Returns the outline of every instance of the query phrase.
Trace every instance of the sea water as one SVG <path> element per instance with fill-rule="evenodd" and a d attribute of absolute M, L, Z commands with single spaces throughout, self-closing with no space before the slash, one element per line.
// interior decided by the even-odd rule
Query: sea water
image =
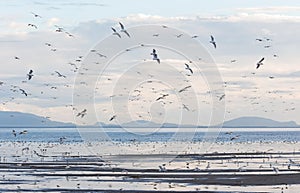
<path fill-rule="evenodd" d="M 219 142 L 300 142 L 300 128 L 235 128 L 217 129 L 210 133 L 208 129 L 199 128 L 195 129 L 190 128 L 177 130 L 179 128 L 167 128 L 160 130 L 152 130 L 149 133 L 147 128 L 137 128 L 133 130 L 127 131 L 117 128 L 106 128 L 103 132 L 102 128 L 98 130 L 94 128 L 90 130 L 87 128 L 79 128 L 81 129 L 72 128 L 0 128 L 0 142 L 16 141 L 29 142 L 57 142 L 72 143 L 109 140 L 116 142 L 157 142 L 180 141 L 193 141 L 197 142 L 210 139 Z M 27 130 L 27 134 L 19 134 L 22 130 Z M 17 134 L 15 138 L 11 130 L 15 130 Z"/>

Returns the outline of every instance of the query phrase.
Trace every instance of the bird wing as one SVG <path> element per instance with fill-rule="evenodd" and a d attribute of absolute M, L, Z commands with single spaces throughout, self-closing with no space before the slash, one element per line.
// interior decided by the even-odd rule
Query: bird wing
<path fill-rule="evenodd" d="M 211 36 L 211 41 L 214 41 L 214 38 L 211 34 L 210 38 Z"/>
<path fill-rule="evenodd" d="M 32 74 L 33 72 L 33 70 L 31 70 L 30 69 L 29 74 Z"/>
<path fill-rule="evenodd" d="M 162 97 L 159 97 L 155 100 L 157 101 L 163 99 Z"/>
<path fill-rule="evenodd" d="M 265 58 L 264 57 L 257 63 L 259 63 L 263 62 Z"/>
<path fill-rule="evenodd" d="M 121 37 L 121 35 L 120 34 L 116 32 L 116 34 L 120 39 Z"/>
<path fill-rule="evenodd" d="M 189 68 L 189 65 L 185 63 L 186 68 Z"/>
<path fill-rule="evenodd" d="M 111 121 L 117 116 L 115 115 L 111 117 L 109 121 Z"/>
<path fill-rule="evenodd" d="M 112 32 L 116 32 L 116 31 L 112 26 L 111 29 L 114 31 Z"/>
<path fill-rule="evenodd" d="M 121 29 L 124 30 L 124 25 L 120 22 L 119 22 Z"/>
<path fill-rule="evenodd" d="M 130 37 L 130 35 L 125 29 L 124 33 L 129 37 Z"/>
<path fill-rule="evenodd" d="M 154 48 L 152 53 L 155 54 L 156 54 L 156 50 Z"/>
<path fill-rule="evenodd" d="M 215 42 L 212 42 L 212 44 L 213 44 L 216 49 L 217 47 L 217 46 Z"/>
<path fill-rule="evenodd" d="M 193 74 L 193 70 L 190 68 L 188 68 L 191 73 Z"/>
<path fill-rule="evenodd" d="M 61 76 L 61 74 L 57 71 L 54 72 L 58 74 L 58 76 Z"/>
<path fill-rule="evenodd" d="M 256 69 L 258 69 L 260 67 L 260 63 L 257 63 Z"/>

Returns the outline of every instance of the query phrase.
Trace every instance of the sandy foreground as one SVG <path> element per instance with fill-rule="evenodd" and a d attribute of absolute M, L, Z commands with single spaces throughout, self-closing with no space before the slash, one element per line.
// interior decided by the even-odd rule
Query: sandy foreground
<path fill-rule="evenodd" d="M 265 142 L 257 143 L 240 143 L 234 142 L 207 144 L 196 142 L 136 142 L 112 144 L 106 142 L 82 143 L 68 143 L 64 144 L 56 143 L 20 142 L 0 142 L 0 192 L 80 192 L 214 192 L 293 192 L 298 193 L 300 189 L 300 143 L 283 142 L 269 143 Z"/>

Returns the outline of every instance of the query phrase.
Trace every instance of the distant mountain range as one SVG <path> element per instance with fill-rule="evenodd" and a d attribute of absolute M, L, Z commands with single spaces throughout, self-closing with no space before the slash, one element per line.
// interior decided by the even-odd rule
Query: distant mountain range
<path fill-rule="evenodd" d="M 0 111 L 0 127 L 22 128 L 31 127 L 75 127 L 75 125 L 71 123 L 65 123 L 61 122 L 53 121 L 45 117 L 38 116 L 33 114 L 17 112 L 5 111 Z"/>
<path fill-rule="evenodd" d="M 275 128 L 276 127 L 281 128 L 285 127 L 290 128 L 295 128 L 300 127 L 300 125 L 297 125 L 297 123 L 293 121 L 283 122 L 281 122 L 270 119 L 258 117 L 242 117 L 227 121 L 224 122 L 223 127 L 231 128 L 233 127 L 237 127 L 241 128 L 246 127 L 254 127 L 258 128 L 263 127 L 271 127 Z"/>
<path fill-rule="evenodd" d="M 72 123 L 68 123 L 53 121 L 45 117 L 38 116 L 33 114 L 17 112 L 5 111 L 0 111 L 0 127 L 20 128 L 31 127 L 62 127 L 66 128 L 70 127 L 76 127 L 76 125 Z M 260 128 L 260 127 L 264 128 L 268 127 L 269 128 L 273 127 L 282 128 L 284 127 L 289 128 L 295 128 L 300 127 L 300 125 L 297 125 L 295 121 L 281 122 L 270 119 L 258 117 L 241 117 L 234 119 L 230 120 L 223 123 L 223 127 L 230 128 L 246 128 L 253 127 Z M 157 127 L 168 128 L 181 127 L 185 128 L 202 127 L 208 127 L 206 126 L 185 125 L 181 125 L 170 123 L 164 123 L 163 125 L 156 123 L 148 121 L 140 120 L 136 120 L 138 121 L 133 121 L 122 124 L 123 127 L 142 128 L 148 128 L 152 127 L 153 128 Z M 101 126 L 107 128 L 120 128 L 120 125 L 100 123 L 102 122 L 89 126 L 84 127 L 92 127 Z M 221 127 L 218 125 L 214 127 Z"/>

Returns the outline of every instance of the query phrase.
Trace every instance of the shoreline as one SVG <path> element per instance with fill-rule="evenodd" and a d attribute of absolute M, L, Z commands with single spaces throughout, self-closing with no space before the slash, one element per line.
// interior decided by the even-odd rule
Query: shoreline
<path fill-rule="evenodd" d="M 215 143 L 208 149 L 198 152 L 200 143 L 186 142 L 161 143 L 155 142 L 133 143 L 118 143 L 116 147 L 108 143 L 79 143 L 69 144 L 30 142 L 0 142 L 0 149 L 2 153 L 0 161 L 0 174 L 1 192 L 12 192 L 16 191 L 29 192 L 47 191 L 52 192 L 68 192 L 72 191 L 81 192 L 89 191 L 110 192 L 199 192 L 250 192 L 279 192 L 283 190 L 296 193 L 300 187 L 300 143 L 284 143 L 280 142 L 268 143 Z M 159 145 L 163 146 L 168 154 L 159 151 L 141 152 L 146 148 L 150 149 Z M 130 154 L 121 149 L 129 147 L 138 151 L 134 154 Z M 187 148 L 182 151 L 175 152 L 173 148 L 182 146 L 184 144 Z"/>

